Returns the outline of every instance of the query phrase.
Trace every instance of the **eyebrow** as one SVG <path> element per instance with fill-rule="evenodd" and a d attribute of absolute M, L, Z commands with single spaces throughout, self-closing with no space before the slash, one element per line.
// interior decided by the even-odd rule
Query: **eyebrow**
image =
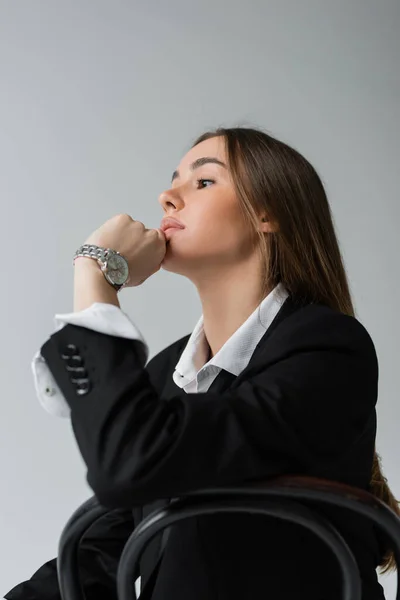
<path fill-rule="evenodd" d="M 216 157 L 203 157 L 197 159 L 190 165 L 190 169 L 193 171 L 198 168 L 208 163 L 213 163 L 221 166 L 227 169 L 227 165 Z M 173 173 L 171 181 L 171 184 L 175 179 L 180 177 L 179 173 L 176 169 Z"/>

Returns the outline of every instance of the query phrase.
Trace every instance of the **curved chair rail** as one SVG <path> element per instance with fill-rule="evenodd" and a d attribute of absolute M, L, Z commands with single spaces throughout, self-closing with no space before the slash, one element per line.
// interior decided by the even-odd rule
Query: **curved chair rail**
<path fill-rule="evenodd" d="M 309 529 L 331 548 L 338 561 L 342 575 L 344 600 L 361 600 L 361 584 L 358 566 L 352 553 L 345 541 L 334 526 L 325 518 L 299 503 L 288 501 L 266 499 L 257 494 L 257 498 L 244 496 L 228 499 L 225 491 L 223 499 L 216 493 L 214 498 L 203 499 L 189 498 L 175 500 L 167 507 L 155 511 L 140 523 L 128 540 L 121 555 L 117 576 L 118 600 L 137 600 L 134 582 L 134 574 L 144 549 L 154 536 L 165 528 L 175 523 L 189 518 L 220 513 L 242 513 L 274 516 L 281 519 L 292 521 Z"/>
<path fill-rule="evenodd" d="M 377 527 L 385 533 L 392 544 L 396 562 L 400 566 L 400 519 L 389 507 L 367 491 L 340 483 L 313 477 L 287 475 L 245 485 L 199 490 L 174 500 L 167 506 L 152 513 L 137 526 L 125 546 L 121 556 L 117 576 L 118 599 L 123 600 L 137 599 L 134 582 L 138 572 L 139 560 L 146 546 L 158 532 L 178 521 L 199 515 L 227 512 L 236 512 L 271 515 L 298 523 L 311 530 L 329 546 L 336 556 L 342 572 L 343 592 L 342 597 L 346 600 L 361 600 L 361 584 L 356 561 L 340 533 L 321 514 L 304 505 L 304 501 L 324 503 L 349 509 L 372 520 Z M 62 533 L 59 544 L 58 574 L 62 600 L 85 600 L 78 575 L 77 552 L 80 539 L 88 527 L 111 510 L 99 505 L 94 496 L 79 507 L 68 521 Z M 399 569 L 396 599 L 400 600 Z"/>
<path fill-rule="evenodd" d="M 62 600 L 85 600 L 85 596 L 81 584 L 79 576 L 78 557 L 78 553 L 79 543 L 83 535 L 89 528 L 93 524 L 104 515 L 111 512 L 113 510 L 100 505 L 96 497 L 92 496 L 80 506 L 72 515 L 64 527 L 60 537 L 58 546 L 57 571 L 60 592 Z"/>

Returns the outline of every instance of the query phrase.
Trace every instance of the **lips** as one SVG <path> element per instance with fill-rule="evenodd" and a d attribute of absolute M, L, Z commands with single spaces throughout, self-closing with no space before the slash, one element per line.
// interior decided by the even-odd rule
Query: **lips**
<path fill-rule="evenodd" d="M 164 219 L 163 218 L 162 223 L 160 229 L 165 232 L 167 229 L 172 228 L 176 228 L 183 229 L 186 227 L 179 221 L 170 217 L 168 217 Z"/>

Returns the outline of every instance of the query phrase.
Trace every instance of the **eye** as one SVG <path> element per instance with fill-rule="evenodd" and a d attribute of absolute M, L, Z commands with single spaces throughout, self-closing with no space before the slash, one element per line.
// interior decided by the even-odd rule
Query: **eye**
<path fill-rule="evenodd" d="M 212 179 L 208 179 L 200 178 L 196 180 L 198 184 L 201 182 L 208 182 L 215 183 L 215 180 Z M 203 189 L 202 187 L 201 189 Z"/>

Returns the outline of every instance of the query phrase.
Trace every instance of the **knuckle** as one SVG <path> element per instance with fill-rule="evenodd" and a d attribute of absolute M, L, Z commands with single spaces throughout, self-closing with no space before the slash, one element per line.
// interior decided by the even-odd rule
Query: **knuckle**
<path fill-rule="evenodd" d="M 133 219 L 126 213 L 121 213 L 115 216 L 119 220 L 123 221 L 128 220 L 126 221 L 130 221 Z"/>

